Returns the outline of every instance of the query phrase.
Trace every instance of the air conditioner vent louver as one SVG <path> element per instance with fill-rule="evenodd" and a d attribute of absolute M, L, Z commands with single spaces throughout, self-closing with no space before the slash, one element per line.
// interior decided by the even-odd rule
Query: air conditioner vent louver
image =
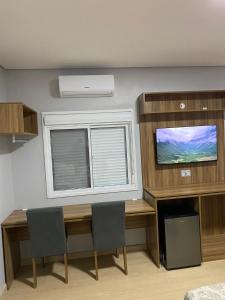
<path fill-rule="evenodd" d="M 74 76 L 68 75 L 70 76 L 59 76 L 59 86 L 60 96 L 64 98 L 67 97 L 101 97 L 112 96 L 114 91 L 114 76 L 112 75 L 100 75 L 78 76 Z"/>

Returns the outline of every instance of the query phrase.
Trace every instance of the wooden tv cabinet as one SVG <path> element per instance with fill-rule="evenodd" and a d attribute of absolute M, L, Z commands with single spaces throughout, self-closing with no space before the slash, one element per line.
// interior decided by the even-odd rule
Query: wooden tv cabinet
<path fill-rule="evenodd" d="M 160 206 L 163 205 L 169 205 L 173 203 L 178 205 L 182 203 L 188 205 L 192 206 L 194 211 L 198 212 L 200 217 L 200 230 L 201 240 L 202 260 L 207 261 L 221 259 L 225 259 L 225 181 L 217 184 L 195 184 L 191 185 L 155 188 L 154 189 L 148 188 L 144 188 L 144 197 L 156 211 L 158 217 Z M 154 228 L 157 233 L 159 242 L 159 232 L 158 228 Z M 159 244 L 158 247 L 158 255 L 157 260 L 159 264 Z"/>
<path fill-rule="evenodd" d="M 144 192 L 144 196 L 156 210 L 156 216 L 159 221 L 162 210 L 166 208 L 171 209 L 173 204 L 174 211 L 179 205 L 190 207 L 200 215 L 202 258 L 205 261 L 225 258 L 225 142 L 224 138 L 225 134 L 224 125 L 225 95 L 225 90 L 218 90 L 216 91 L 183 91 L 153 92 L 143 93 L 139 98 L 139 118 L 141 142 L 142 169 L 142 173 Z M 200 126 L 216 125 L 217 130 L 217 161 L 200 161 L 196 163 L 184 163 L 165 165 L 161 165 L 157 164 L 156 137 L 156 130 L 159 128 L 168 128 Z M 153 245 L 157 251 L 155 251 L 155 260 L 159 263 L 160 232 L 157 220 L 157 225 L 152 227 L 152 231 L 157 237 L 158 245 Z M 183 176 L 183 171 L 189 171 L 189 176 Z"/>

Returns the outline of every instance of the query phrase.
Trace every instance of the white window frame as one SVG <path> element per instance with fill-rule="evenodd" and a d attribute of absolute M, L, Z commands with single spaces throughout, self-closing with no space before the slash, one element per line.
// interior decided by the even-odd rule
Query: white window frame
<path fill-rule="evenodd" d="M 92 194 L 130 191 L 137 190 L 137 178 L 136 155 L 135 143 L 134 122 L 133 109 L 125 109 L 127 110 L 91 111 L 59 112 L 46 112 L 42 113 L 42 123 L 43 131 L 44 149 L 45 167 L 46 175 L 47 197 L 52 198 L 75 196 Z M 65 129 L 87 129 L 88 131 L 89 154 L 90 166 L 90 179 L 91 187 L 87 188 L 57 191 L 54 190 L 52 164 L 51 138 L 50 135 L 51 130 L 62 130 Z M 106 128 L 109 127 L 125 127 L 126 131 L 127 162 L 128 170 L 128 179 L 129 183 L 127 185 L 100 187 L 93 187 L 91 153 L 90 140 L 90 130 L 93 128 Z"/>

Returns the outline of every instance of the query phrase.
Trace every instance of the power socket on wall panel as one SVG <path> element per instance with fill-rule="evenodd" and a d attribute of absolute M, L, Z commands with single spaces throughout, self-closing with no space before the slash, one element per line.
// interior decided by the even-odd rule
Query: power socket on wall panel
<path fill-rule="evenodd" d="M 181 177 L 187 177 L 191 176 L 191 170 L 189 169 L 182 169 L 181 172 Z"/>

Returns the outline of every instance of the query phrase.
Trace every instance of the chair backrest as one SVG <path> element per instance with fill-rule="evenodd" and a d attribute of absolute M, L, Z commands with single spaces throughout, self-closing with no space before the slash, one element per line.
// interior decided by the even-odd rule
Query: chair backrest
<path fill-rule="evenodd" d="M 63 207 L 55 207 L 51 208 L 47 208 L 33 209 L 27 210 L 27 218 L 30 238 L 31 244 L 31 251 L 32 257 L 41 257 L 55 255 L 61 255 L 66 253 L 66 238 L 63 211 Z"/>
<path fill-rule="evenodd" d="M 125 246 L 125 202 L 120 201 L 108 202 L 92 204 L 92 227 L 93 245 L 95 250 L 109 250 L 114 249 Z"/>

